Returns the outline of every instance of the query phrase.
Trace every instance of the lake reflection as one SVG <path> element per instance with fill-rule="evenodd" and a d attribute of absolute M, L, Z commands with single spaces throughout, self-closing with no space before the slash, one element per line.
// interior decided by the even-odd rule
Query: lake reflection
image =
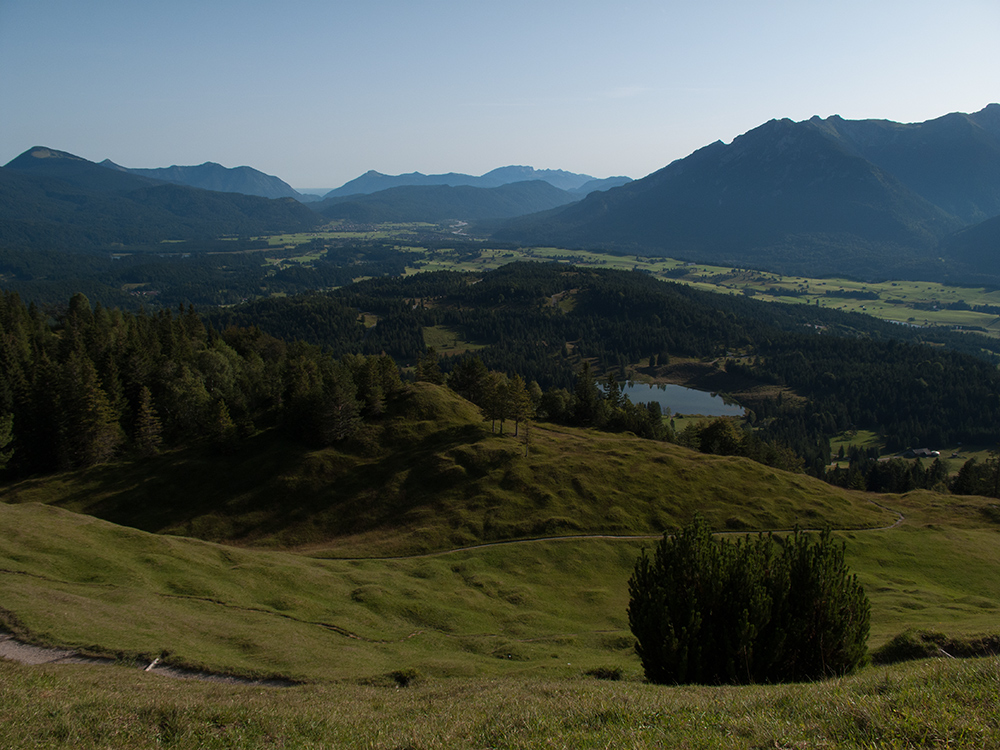
<path fill-rule="evenodd" d="M 673 414 L 712 416 L 744 416 L 745 408 L 735 404 L 726 404 L 721 397 L 710 393 L 671 384 L 663 385 L 651 385 L 639 383 L 622 386 L 622 392 L 634 403 L 658 402 L 664 412 L 669 408 Z"/>

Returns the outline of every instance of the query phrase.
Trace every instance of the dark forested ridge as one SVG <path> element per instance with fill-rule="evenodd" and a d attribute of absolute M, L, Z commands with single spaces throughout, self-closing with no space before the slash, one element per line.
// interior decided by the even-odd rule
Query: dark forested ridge
<path fill-rule="evenodd" d="M 63 152 L 36 146 L 0 168 L 0 205 L 4 208 L 0 224 L 0 248 L 77 250 L 136 245 L 157 245 L 166 240 L 213 240 L 221 236 L 250 235 L 309 230 L 319 222 L 316 214 L 291 197 L 274 200 L 248 195 L 217 192 L 168 183 L 108 168 Z"/>
<path fill-rule="evenodd" d="M 848 122 L 840 118 L 770 121 L 726 144 L 716 142 L 629 185 L 591 195 L 577 204 L 514 220 L 492 233 L 499 240 L 570 247 L 601 247 L 812 276 L 837 274 L 863 278 L 895 277 L 961 281 L 989 278 L 1000 282 L 1000 259 L 994 254 L 972 259 L 938 243 L 954 231 L 1000 214 L 1000 130 L 996 126 L 1000 105 L 994 104 L 972 115 L 958 113 L 924 123 L 909 125 L 879 121 Z"/>
<path fill-rule="evenodd" d="M 348 243 L 328 243 L 319 239 L 290 248 L 270 245 L 266 239 L 232 239 L 174 242 L 152 248 L 144 246 L 118 246 L 113 253 L 106 250 L 81 250 L 74 252 L 42 249 L 0 248 L 0 286 L 40 305 L 59 305 L 78 291 L 106 307 L 161 309 L 193 304 L 202 307 L 230 305 L 252 299 L 300 293 L 350 284 L 358 276 L 401 275 L 411 257 L 391 243 L 355 241 Z M 287 260 L 305 253 L 316 256 L 308 265 Z"/>
<path fill-rule="evenodd" d="M 300 194 L 285 182 L 274 176 L 266 174 L 247 166 L 228 168 L 213 162 L 208 162 L 195 166 L 176 166 L 157 168 L 126 168 L 108 160 L 104 160 L 100 165 L 108 168 L 172 183 L 221 192 L 227 192 L 271 198 L 301 198 Z"/>
<path fill-rule="evenodd" d="M 0 466 L 13 476 L 87 467 L 119 456 L 148 457 L 167 447 L 202 444 L 223 452 L 262 429 L 277 427 L 307 445 L 322 446 L 347 437 L 368 417 L 378 415 L 402 387 L 398 370 L 391 358 L 347 356 L 336 360 L 316 347 L 301 343 L 288 344 L 255 328 L 216 332 L 191 309 L 176 314 L 166 310 L 153 315 L 127 313 L 92 305 L 84 295 L 75 295 L 62 311 L 50 317 L 33 305 L 25 306 L 17 295 L 3 293 L 0 300 Z"/>

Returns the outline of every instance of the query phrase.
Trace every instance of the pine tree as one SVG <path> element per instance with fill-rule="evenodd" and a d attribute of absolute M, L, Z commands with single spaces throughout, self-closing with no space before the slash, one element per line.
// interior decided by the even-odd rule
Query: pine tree
<path fill-rule="evenodd" d="M 100 386 L 96 370 L 90 359 L 81 351 L 75 351 L 63 364 L 58 392 L 59 426 L 59 462 L 64 469 L 90 466 L 110 460 L 123 440 L 122 432 L 106 395 Z"/>
<path fill-rule="evenodd" d="M 209 437 L 216 449 L 223 453 L 231 453 L 235 448 L 238 441 L 238 431 L 231 417 L 227 406 L 224 400 L 217 398 L 213 404 L 209 427 Z"/>
<path fill-rule="evenodd" d="M 133 422 L 133 432 L 132 439 L 134 447 L 139 454 L 145 456 L 150 456 L 158 453 L 162 442 L 162 426 L 156 411 L 153 405 L 151 392 L 147 386 L 142 386 Z"/>
<path fill-rule="evenodd" d="M 699 517 L 674 537 L 664 536 L 651 558 L 643 550 L 630 579 L 628 617 L 647 679 L 657 683 L 739 683 L 810 679 L 849 672 L 865 660 L 870 616 L 869 602 L 856 577 L 850 575 L 845 564 L 843 546 L 835 545 L 828 530 L 815 540 L 798 531 L 780 543 L 770 534 L 733 541 L 713 538 L 708 523 Z"/>
<path fill-rule="evenodd" d="M 589 362 L 585 360 L 577 377 L 574 392 L 575 399 L 573 408 L 575 421 L 582 425 L 593 425 L 598 423 L 602 404 L 598 387 L 592 374 Z"/>
<path fill-rule="evenodd" d="M 506 412 L 515 422 L 515 429 L 514 436 L 517 437 L 520 424 L 532 418 L 534 412 L 534 408 L 523 379 L 520 375 L 516 375 L 508 380 L 506 391 Z"/>

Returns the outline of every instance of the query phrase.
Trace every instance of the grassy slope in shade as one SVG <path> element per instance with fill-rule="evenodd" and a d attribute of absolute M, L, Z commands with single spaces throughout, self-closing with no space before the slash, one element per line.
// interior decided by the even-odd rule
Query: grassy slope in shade
<path fill-rule="evenodd" d="M 520 439 L 492 434 L 473 406 L 447 389 L 421 383 L 369 434 L 351 448 L 307 451 L 268 435 L 258 437 L 232 456 L 216 456 L 203 450 L 172 453 L 147 462 L 99 467 L 82 472 L 22 482 L 0 489 L 0 501 L 49 503 L 139 529 L 239 544 L 293 549 L 331 557 L 360 557 L 427 552 L 507 539 L 578 534 L 656 534 L 683 526 L 699 511 L 717 528 L 734 530 L 814 528 L 829 524 L 837 529 L 891 525 L 896 516 L 875 506 L 862 494 L 845 491 L 809 477 L 775 470 L 742 458 L 708 456 L 678 446 L 622 435 L 549 425 L 533 425 L 528 457 Z"/>

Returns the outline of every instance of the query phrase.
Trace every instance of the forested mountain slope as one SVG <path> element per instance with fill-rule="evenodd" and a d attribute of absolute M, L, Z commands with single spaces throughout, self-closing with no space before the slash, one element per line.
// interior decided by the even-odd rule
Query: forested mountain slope
<path fill-rule="evenodd" d="M 221 192 L 227 192 L 271 198 L 301 198 L 300 194 L 289 185 L 277 177 L 269 175 L 247 166 L 227 168 L 217 163 L 209 162 L 194 166 L 175 166 L 160 168 L 129 168 L 121 166 L 109 160 L 105 160 L 99 165 L 112 169 L 176 184 Z"/>
<path fill-rule="evenodd" d="M 717 390 L 752 390 L 764 386 L 786 388 L 806 401 L 755 398 L 748 404 L 773 437 L 795 447 L 809 465 L 825 457 L 830 434 L 852 427 L 872 429 L 888 436 L 890 446 L 938 444 L 951 440 L 988 443 L 1000 437 L 1000 379 L 986 338 L 903 327 L 825 308 L 764 303 L 742 297 L 714 295 L 635 273 L 579 269 L 557 264 L 514 264 L 486 274 L 428 273 L 402 279 L 382 278 L 356 284 L 329 295 L 291 301 L 271 300 L 212 314 L 216 327 L 258 325 L 277 336 L 310 338 L 334 352 L 390 353 L 403 363 L 415 363 L 425 349 L 425 330 L 435 327 L 475 346 L 474 353 L 490 368 L 538 381 L 542 388 L 572 388 L 583 359 L 593 362 L 596 373 L 616 372 L 619 378 L 631 372 L 655 378 L 676 358 L 690 358 L 713 363 Z M 358 310 L 375 317 L 378 324 L 367 329 L 355 320 Z M 920 345 L 920 341 L 950 344 L 970 352 Z"/>
<path fill-rule="evenodd" d="M 978 265 L 961 256 L 940 256 L 939 240 L 965 225 L 1000 213 L 1000 139 L 994 127 L 999 104 L 972 115 L 956 114 L 914 126 L 872 121 L 853 122 L 835 118 L 799 122 L 772 120 L 727 144 L 714 143 L 640 180 L 606 192 L 593 194 L 580 203 L 534 216 L 512 220 L 492 234 L 502 240 L 575 247 L 603 247 L 816 276 L 839 274 L 866 278 L 889 277 L 966 279 L 974 275 L 1000 278 L 1000 256 Z"/>
<path fill-rule="evenodd" d="M 232 193 L 222 193 L 167 183 L 107 168 L 64 152 L 38 147 L 24 153 L 0 169 L 0 203 L 5 207 L 0 222 L 0 247 L 58 249 L 110 248 L 115 245 L 158 244 L 166 240 L 213 239 L 226 235 L 245 235 L 307 230 L 319 223 L 315 213 L 291 198 L 275 200 Z"/>

